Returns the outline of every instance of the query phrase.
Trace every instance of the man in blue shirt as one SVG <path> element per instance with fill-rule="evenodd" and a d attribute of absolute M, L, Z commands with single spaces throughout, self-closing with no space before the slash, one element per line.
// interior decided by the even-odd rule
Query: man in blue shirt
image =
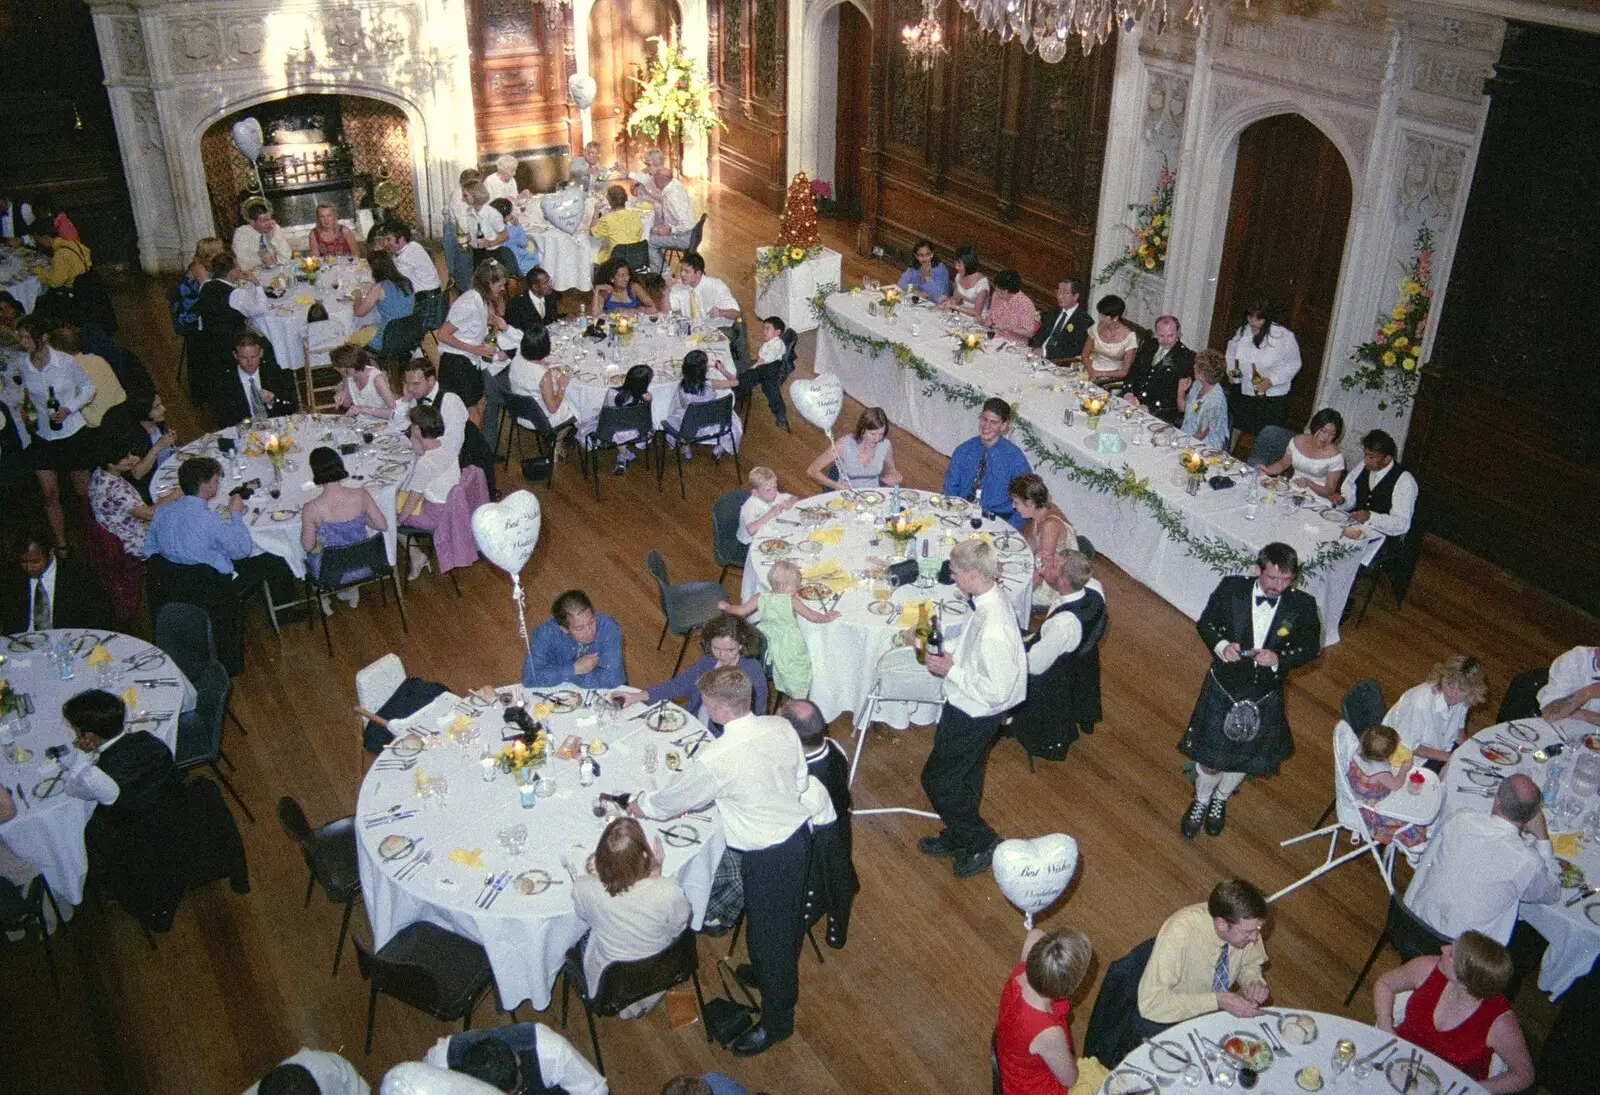
<path fill-rule="evenodd" d="M 620 625 L 610 616 L 595 613 L 592 603 L 584 591 L 575 589 L 562 592 L 552 604 L 551 617 L 534 630 L 522 674 L 523 686 L 533 688 L 551 687 L 570 681 L 584 688 L 617 688 L 625 683 Z"/>
<path fill-rule="evenodd" d="M 226 517 L 213 512 L 209 507 L 221 488 L 221 465 L 214 459 L 202 457 L 188 460 L 179 468 L 179 484 L 183 497 L 156 510 L 146 537 L 146 552 L 179 564 L 204 564 L 225 575 L 234 575 L 234 563 L 253 554 L 254 546 L 249 528 L 242 515 L 246 507 L 245 499 L 236 493 L 230 497 Z"/>
<path fill-rule="evenodd" d="M 1016 513 L 1008 492 L 1009 483 L 1014 477 L 1031 473 L 1031 465 L 1022 450 L 1003 435 L 1013 414 L 1010 405 L 1002 399 L 990 398 L 983 403 L 978 422 L 978 435 L 964 442 L 952 452 L 943 483 L 943 493 L 975 502 L 1016 528 L 1022 527 L 1023 519 Z"/>

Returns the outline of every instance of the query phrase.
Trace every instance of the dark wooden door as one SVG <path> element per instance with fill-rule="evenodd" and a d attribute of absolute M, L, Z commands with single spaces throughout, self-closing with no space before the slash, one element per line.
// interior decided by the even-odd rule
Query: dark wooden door
<path fill-rule="evenodd" d="M 1257 121 L 1241 134 L 1215 306 L 1208 345 L 1221 350 L 1241 322 L 1241 312 L 1251 298 L 1270 299 L 1280 321 L 1296 335 L 1304 363 L 1289 392 L 1288 425 L 1299 430 L 1310 417 L 1321 371 L 1351 207 L 1351 181 L 1341 154 L 1315 126 L 1299 115 L 1284 114 Z"/>
<path fill-rule="evenodd" d="M 856 5 L 847 1 L 838 6 L 837 74 L 838 78 L 835 129 L 834 189 L 836 202 L 842 212 L 855 216 L 860 210 L 860 170 L 862 149 L 867 141 L 870 72 L 872 61 L 872 29 Z"/>
<path fill-rule="evenodd" d="M 589 70 L 597 84 L 596 99 L 590 108 L 593 136 L 602 146 L 602 163 L 621 162 L 630 170 L 640 167 L 644 149 L 654 143 L 667 146 L 664 135 L 655 143 L 643 135 L 630 136 L 625 126 L 639 89 L 634 79 L 642 80 L 655 58 L 657 45 L 649 38 L 668 35 L 677 7 L 668 0 L 596 0 L 589 16 Z"/>

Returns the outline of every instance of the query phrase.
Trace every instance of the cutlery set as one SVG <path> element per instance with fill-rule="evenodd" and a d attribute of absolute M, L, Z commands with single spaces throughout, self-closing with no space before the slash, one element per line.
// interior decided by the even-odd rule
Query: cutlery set
<path fill-rule="evenodd" d="M 434 852 L 429 850 L 415 856 L 399 870 L 394 876 L 397 881 L 404 881 L 409 879 L 423 867 L 432 862 Z"/>
<path fill-rule="evenodd" d="M 364 825 L 368 828 L 374 828 L 395 821 L 404 820 L 416 816 L 419 811 L 413 808 L 407 808 L 397 805 L 386 810 L 370 815 L 363 819 Z"/>
<path fill-rule="evenodd" d="M 493 904 L 510 880 L 512 873 L 509 870 L 487 876 L 482 890 L 474 903 L 479 909 L 488 909 Z"/>
<path fill-rule="evenodd" d="M 371 766 L 376 769 L 390 771 L 402 771 L 409 770 L 415 766 L 417 762 L 415 759 L 403 759 L 388 757 L 378 759 Z"/>

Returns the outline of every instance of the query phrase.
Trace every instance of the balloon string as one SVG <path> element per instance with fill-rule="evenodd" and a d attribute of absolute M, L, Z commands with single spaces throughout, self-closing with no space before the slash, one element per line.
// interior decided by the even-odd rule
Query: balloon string
<path fill-rule="evenodd" d="M 520 635 L 525 647 L 525 652 L 531 653 L 531 647 L 525 619 L 525 595 L 518 576 L 513 576 L 513 599 L 517 607 L 517 616 Z"/>
<path fill-rule="evenodd" d="M 831 428 L 824 431 L 830 442 L 830 446 L 835 448 L 835 457 L 833 465 L 840 488 L 848 495 L 851 485 L 847 479 L 841 464 L 837 448 L 833 445 L 834 439 Z"/>
<path fill-rule="evenodd" d="M 1033 913 L 1024 913 L 1024 923 L 1025 931 L 1030 931 L 1034 928 Z"/>

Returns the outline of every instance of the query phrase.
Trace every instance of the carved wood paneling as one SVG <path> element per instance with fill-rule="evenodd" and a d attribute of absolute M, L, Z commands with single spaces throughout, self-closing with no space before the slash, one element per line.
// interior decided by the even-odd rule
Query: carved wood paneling
<path fill-rule="evenodd" d="M 883 130 L 889 142 L 911 146 L 920 152 L 926 140 L 930 76 L 914 63 L 898 41 L 897 37 L 881 53 L 887 57 L 888 84 L 886 116 L 883 120 Z M 887 6 L 892 13 L 891 22 L 896 28 L 917 21 L 921 6 L 913 0 L 892 0 Z"/>
<path fill-rule="evenodd" d="M 779 0 L 755 0 L 752 49 L 754 60 L 754 97 L 775 105 L 780 97 L 780 84 L 782 77 L 780 58 L 781 45 L 779 35 Z"/>
<path fill-rule="evenodd" d="M 746 0 L 723 0 L 720 6 L 722 63 L 718 76 L 720 80 L 736 89 L 736 94 L 743 96 L 744 59 L 745 52 L 742 34 L 743 27 L 742 12 Z"/>
<path fill-rule="evenodd" d="M 569 8 L 563 8 L 563 19 L 553 29 L 546 23 L 541 6 L 531 0 L 468 0 L 468 36 L 472 44 L 473 94 L 480 156 L 487 160 L 501 153 L 567 144 L 566 67 L 561 46 L 568 32 Z"/>
<path fill-rule="evenodd" d="M 997 159 L 1000 145 L 1001 97 L 1005 50 L 997 35 L 976 33 L 974 26 L 969 20 L 963 23 L 962 60 L 957 72 L 954 117 L 954 146 L 957 162 L 962 168 L 993 179 L 998 166 Z"/>
<path fill-rule="evenodd" d="M 711 6 L 713 41 L 720 43 L 720 63 L 716 74 L 720 111 L 726 127 L 715 136 L 713 172 L 718 181 L 774 209 L 780 209 L 786 188 L 785 163 L 785 82 L 782 47 L 787 19 L 777 0 L 724 0 Z"/>
<path fill-rule="evenodd" d="M 1082 211 L 1091 218 L 1098 206 L 1104 142 L 1104 117 L 1110 106 L 1104 100 L 1100 67 L 1093 58 L 1071 50 L 1061 62 L 1052 65 L 1030 56 L 1025 73 L 1027 84 L 1024 131 L 1029 135 L 1025 191 L 1064 210 Z"/>

